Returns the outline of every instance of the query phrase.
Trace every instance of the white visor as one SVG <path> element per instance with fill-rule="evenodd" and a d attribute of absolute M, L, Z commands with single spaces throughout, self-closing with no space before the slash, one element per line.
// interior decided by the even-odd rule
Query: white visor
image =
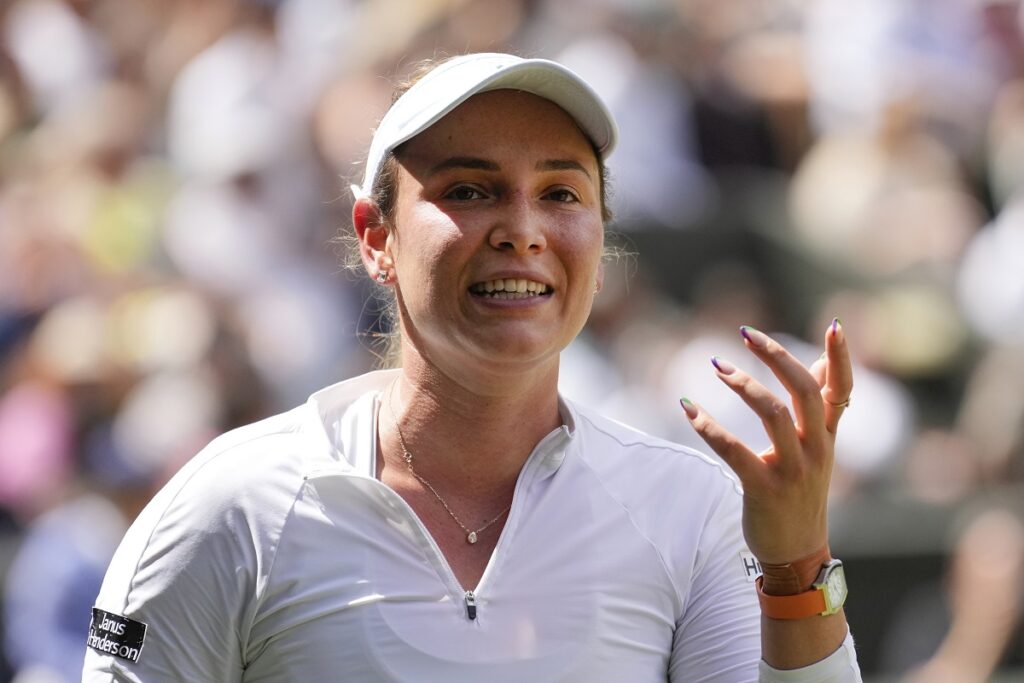
<path fill-rule="evenodd" d="M 554 102 L 570 115 L 592 142 L 603 160 L 611 153 L 617 141 L 617 128 L 610 112 L 590 86 L 571 70 L 553 61 L 542 59 L 524 59 L 513 55 L 494 53 L 479 53 L 456 57 L 435 68 L 418 81 L 391 106 L 376 129 L 369 151 L 362 187 L 352 185 L 352 190 L 357 198 L 370 196 L 378 174 L 388 154 L 402 144 L 427 129 L 473 95 L 491 90 L 510 89 L 528 92 Z"/>

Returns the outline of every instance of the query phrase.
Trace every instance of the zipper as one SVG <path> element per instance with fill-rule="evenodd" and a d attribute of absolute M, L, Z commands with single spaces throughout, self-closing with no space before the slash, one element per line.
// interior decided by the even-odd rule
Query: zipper
<path fill-rule="evenodd" d="M 396 503 L 413 523 L 421 539 L 428 547 L 428 558 L 435 567 L 442 581 L 446 581 L 454 594 L 464 591 L 464 601 L 468 620 L 476 621 L 478 605 L 474 590 L 465 591 L 459 582 L 439 546 L 422 521 L 407 502 L 392 489 L 374 477 L 349 471 L 333 472 L 316 472 L 307 475 L 307 479 L 330 474 L 337 474 L 370 482 Z M 532 482 L 536 465 L 535 461 L 542 450 L 547 450 L 549 441 L 559 434 L 568 433 L 564 425 L 560 429 L 548 435 L 538 443 L 525 464 L 516 482 L 513 493 L 513 503 L 504 522 L 507 529 L 522 503 L 522 489 L 528 486 L 527 477 Z M 477 587 L 485 583 L 503 545 L 506 535 L 503 529 L 486 568 Z"/>

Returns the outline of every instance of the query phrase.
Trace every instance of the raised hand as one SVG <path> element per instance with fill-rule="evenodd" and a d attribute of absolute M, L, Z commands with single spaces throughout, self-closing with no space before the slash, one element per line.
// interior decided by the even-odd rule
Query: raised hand
<path fill-rule="evenodd" d="M 742 398 L 761 419 L 773 445 L 760 453 L 754 452 L 697 405 L 684 398 L 681 404 L 699 436 L 734 470 L 744 488 L 743 532 L 750 550 L 764 564 L 786 564 L 808 556 L 822 549 L 827 543 L 827 502 L 838 422 L 848 403 L 853 384 L 850 356 L 841 325 L 836 318 L 825 333 L 825 353 L 808 369 L 780 344 L 754 328 L 744 326 L 740 330 L 747 348 L 772 371 L 789 393 L 788 403 L 724 358 L 711 359 L 719 378 Z"/>

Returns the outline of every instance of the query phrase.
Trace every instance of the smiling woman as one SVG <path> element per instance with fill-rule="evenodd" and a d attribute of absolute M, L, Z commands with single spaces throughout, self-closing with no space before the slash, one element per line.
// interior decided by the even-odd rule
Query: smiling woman
<path fill-rule="evenodd" d="M 397 154 L 406 146 L 400 143 L 384 152 L 382 160 L 367 162 L 367 172 L 363 187 L 353 185 L 352 189 L 357 198 L 368 194 L 382 220 L 395 227 L 395 208 L 400 170 Z M 597 164 L 597 178 L 602 220 L 606 225 L 613 217 L 608 196 L 609 176 L 604 160 L 606 153 L 611 149 L 599 150 L 590 135 L 583 135 L 591 149 L 593 158 Z M 411 88 L 426 76 L 452 59 L 438 61 L 428 60 L 420 64 L 409 78 L 396 88 L 392 103 L 398 101 Z M 385 336 L 380 355 L 383 367 L 396 367 L 401 365 L 401 337 L 396 332 Z M 382 313 L 385 329 L 398 328 L 398 313 L 395 299 L 387 293 L 389 289 L 380 289 L 377 297 L 383 301 Z M 350 257 L 349 262 L 350 267 L 362 269 L 359 237 L 353 232 L 341 234 L 340 239 Z M 456 166 L 495 169 L 495 164 L 481 159 L 449 157 L 440 163 L 447 167 Z M 576 165 L 577 169 L 584 170 L 581 164 L 571 160 L 551 160 L 545 161 L 553 171 L 561 165 Z M 605 259 L 618 255 L 617 250 L 605 244 Z M 614 122 L 609 117 L 608 121 L 612 126 L 610 140 L 614 140 Z M 369 172 L 373 167 L 378 169 L 374 177 Z M 604 140 L 610 133 L 597 134 Z M 472 192 L 471 188 L 464 188 L 462 192 Z M 495 285 L 499 292 L 504 287 Z M 489 131 L 487 135 L 493 135 L 495 131 Z"/>
<path fill-rule="evenodd" d="M 394 153 L 399 165 L 394 218 L 387 222 L 366 199 L 356 203 L 354 227 L 361 240 L 364 263 L 371 272 L 388 272 L 397 297 L 402 344 L 402 366 L 411 367 L 424 363 L 450 377 L 484 368 L 490 372 L 509 362 L 518 370 L 556 379 L 558 353 L 575 337 L 586 320 L 599 279 L 603 238 L 597 162 L 590 144 L 569 115 L 550 101 L 522 91 L 494 90 L 472 97 Z M 525 289 L 529 281 L 545 288 L 545 296 L 485 297 L 471 291 L 498 280 Z"/>
<path fill-rule="evenodd" d="M 361 262 L 370 278 L 395 296 L 401 367 L 348 380 L 316 392 L 303 407 L 217 438 L 169 483 L 131 528 L 109 570 L 94 612 L 129 625 L 139 641 L 134 659 L 92 646 L 86 660 L 86 680 L 347 681 L 857 681 L 860 676 L 842 608 L 845 592 L 841 563 L 828 552 L 826 504 L 836 428 L 852 387 L 848 350 L 838 320 L 825 333 L 825 355 L 809 369 L 757 329 L 741 329 L 747 348 L 779 377 L 790 393 L 788 405 L 729 362 L 715 357 L 714 370 L 762 418 L 773 446 L 756 456 L 692 402 L 682 402 L 686 417 L 742 481 L 700 453 L 634 431 L 573 404 L 558 395 L 559 354 L 583 328 L 601 284 L 606 211 L 604 165 L 618 134 L 609 112 L 585 82 L 555 62 L 497 54 L 472 54 L 435 65 L 393 103 L 374 135 L 352 217 Z"/>

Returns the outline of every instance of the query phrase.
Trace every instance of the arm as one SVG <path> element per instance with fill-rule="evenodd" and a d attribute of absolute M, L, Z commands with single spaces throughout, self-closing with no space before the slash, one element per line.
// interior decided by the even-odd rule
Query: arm
<path fill-rule="evenodd" d="M 255 563 L 252 549 L 246 538 L 247 521 L 237 506 L 231 505 L 231 479 L 215 459 L 199 457 L 178 474 L 152 501 L 128 531 L 111 563 L 96 601 L 89 641 L 82 680 L 90 682 L 129 681 L 240 681 L 243 661 L 240 640 L 242 613 L 253 588 Z M 122 656 L 110 653 L 120 647 Z"/>
<path fill-rule="evenodd" d="M 731 485 L 721 496 L 705 523 L 692 576 L 688 583 L 683 615 L 676 624 L 669 667 L 669 680 L 690 683 L 747 683 L 755 677 L 760 654 L 759 631 L 759 610 L 753 588 L 753 573 L 740 526 L 742 498 Z"/>
<path fill-rule="evenodd" d="M 744 372 L 723 359 L 714 359 L 719 378 L 739 395 L 761 419 L 773 445 L 763 453 L 755 454 L 696 405 L 684 400 L 683 407 L 697 432 L 736 473 L 744 487 L 742 526 L 747 545 L 763 565 L 784 566 L 810 556 L 827 547 L 827 497 L 833 459 L 836 427 L 852 387 L 851 362 L 842 329 L 836 320 L 826 332 L 826 354 L 808 370 L 779 344 L 753 328 L 742 328 L 746 347 L 772 370 L 789 392 L 793 409 Z M 849 630 L 842 610 L 830 616 L 790 620 L 761 617 L 761 659 L 775 670 L 793 670 L 820 662 L 839 650 Z M 811 580 L 801 579 L 804 585 L 796 589 L 766 571 L 764 593 L 781 596 L 810 589 Z M 848 680 L 859 680 L 854 663 Z"/>

